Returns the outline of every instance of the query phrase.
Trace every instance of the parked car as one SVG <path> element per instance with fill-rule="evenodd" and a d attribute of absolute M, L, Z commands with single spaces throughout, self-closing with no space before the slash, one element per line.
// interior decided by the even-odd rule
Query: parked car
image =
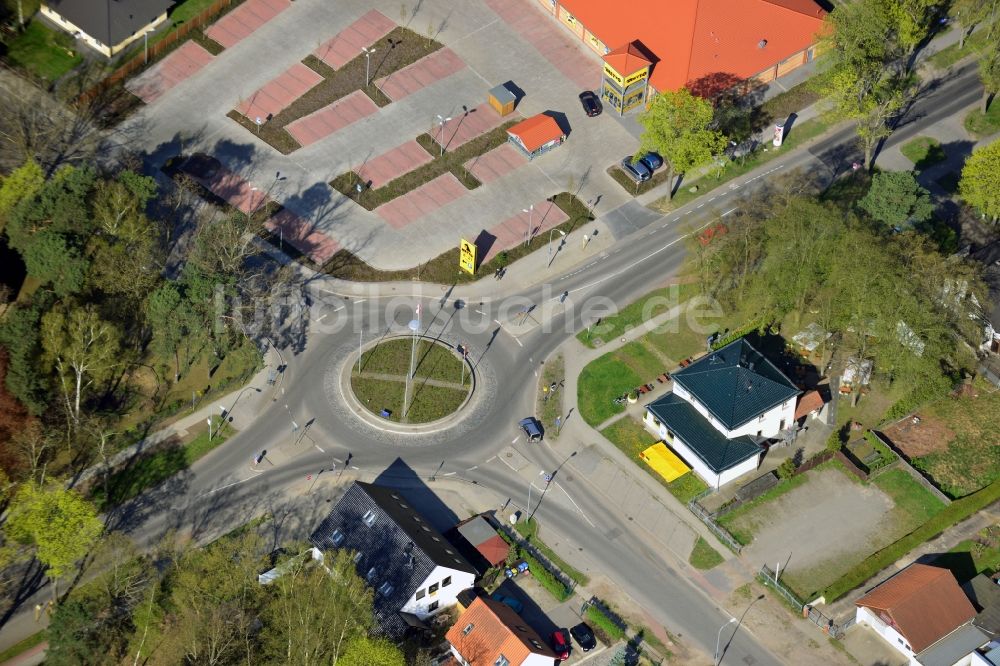
<path fill-rule="evenodd" d="M 558 660 L 563 661 L 568 659 L 570 654 L 570 644 L 569 637 L 565 629 L 558 629 L 552 633 L 550 641 L 553 649 L 555 651 Z"/>
<path fill-rule="evenodd" d="M 587 90 L 581 93 L 579 97 L 582 106 L 586 114 L 591 117 L 599 116 L 602 111 L 602 105 L 597 95 L 592 91 Z"/>
<path fill-rule="evenodd" d="M 542 425 L 535 417 L 526 417 L 519 422 L 518 425 L 527 437 L 528 442 L 536 442 L 542 440 L 544 433 Z"/>
<path fill-rule="evenodd" d="M 513 610 L 520 615 L 524 609 L 523 604 L 518 600 L 512 597 L 503 594 L 499 592 L 494 592 L 491 596 L 492 599 L 508 606 Z"/>
<path fill-rule="evenodd" d="M 582 650 L 586 653 L 597 646 L 596 638 L 591 628 L 585 623 L 580 623 L 570 629 L 570 633 Z"/>
<path fill-rule="evenodd" d="M 640 162 L 644 164 L 650 171 L 655 171 L 663 166 L 663 160 L 661 156 L 654 152 L 648 152 L 640 158 Z"/>
<path fill-rule="evenodd" d="M 643 182 L 652 178 L 652 172 L 643 162 L 639 161 L 633 163 L 633 156 L 628 156 L 622 160 L 621 165 L 624 172 L 633 180 L 637 182 Z"/>

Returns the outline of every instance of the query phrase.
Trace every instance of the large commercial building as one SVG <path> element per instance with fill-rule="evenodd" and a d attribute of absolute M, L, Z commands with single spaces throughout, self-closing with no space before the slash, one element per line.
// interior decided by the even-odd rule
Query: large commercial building
<path fill-rule="evenodd" d="M 768 82 L 814 59 L 817 37 L 827 12 L 812 0 L 584 0 L 537 0 L 559 22 L 605 59 L 602 98 L 621 113 L 641 104 L 653 94 L 685 87 L 702 96 L 711 96 L 744 81 Z"/>

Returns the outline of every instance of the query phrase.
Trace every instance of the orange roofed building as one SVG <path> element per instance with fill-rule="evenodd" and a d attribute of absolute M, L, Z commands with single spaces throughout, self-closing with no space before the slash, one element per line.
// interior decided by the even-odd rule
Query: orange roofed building
<path fill-rule="evenodd" d="M 814 59 L 816 41 L 826 13 L 815 0 L 624 0 L 617 2 L 606 0 L 536 0 L 586 44 L 605 59 L 605 85 L 618 74 L 620 87 L 628 87 L 627 78 L 636 77 L 631 86 L 648 80 L 649 92 L 664 92 L 686 87 L 696 94 L 709 97 L 748 79 L 766 83 Z M 643 59 L 649 61 L 648 77 L 642 78 Z M 633 53 L 624 52 L 631 46 Z"/>
<path fill-rule="evenodd" d="M 478 597 L 460 616 L 446 634 L 454 659 L 464 666 L 494 666 L 501 664 L 508 666 L 553 666 L 556 655 L 537 632 L 526 623 L 515 611 L 505 604 L 488 598 Z"/>
<path fill-rule="evenodd" d="M 507 131 L 509 141 L 531 159 L 561 144 L 566 138 L 557 121 L 549 115 L 542 113 L 531 117 L 511 127 Z"/>

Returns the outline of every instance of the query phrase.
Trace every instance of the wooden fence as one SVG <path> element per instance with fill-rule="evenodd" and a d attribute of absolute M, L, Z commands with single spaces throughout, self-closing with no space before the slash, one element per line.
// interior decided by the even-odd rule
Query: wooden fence
<path fill-rule="evenodd" d="M 180 42 L 188 37 L 190 33 L 213 21 L 223 10 L 233 4 L 234 0 L 216 0 L 211 5 L 195 16 L 171 29 L 161 38 L 148 46 L 148 58 L 145 52 L 138 53 L 109 75 L 81 95 L 78 101 L 85 103 L 91 101 L 96 97 L 157 60 L 172 49 Z"/>

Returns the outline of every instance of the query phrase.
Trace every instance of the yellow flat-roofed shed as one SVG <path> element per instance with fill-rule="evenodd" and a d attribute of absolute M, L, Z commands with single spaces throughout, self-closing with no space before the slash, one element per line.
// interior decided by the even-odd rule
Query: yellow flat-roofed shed
<path fill-rule="evenodd" d="M 640 454 L 640 458 L 645 461 L 648 465 L 668 482 L 671 482 L 690 471 L 690 467 L 661 441 L 649 447 Z"/>

